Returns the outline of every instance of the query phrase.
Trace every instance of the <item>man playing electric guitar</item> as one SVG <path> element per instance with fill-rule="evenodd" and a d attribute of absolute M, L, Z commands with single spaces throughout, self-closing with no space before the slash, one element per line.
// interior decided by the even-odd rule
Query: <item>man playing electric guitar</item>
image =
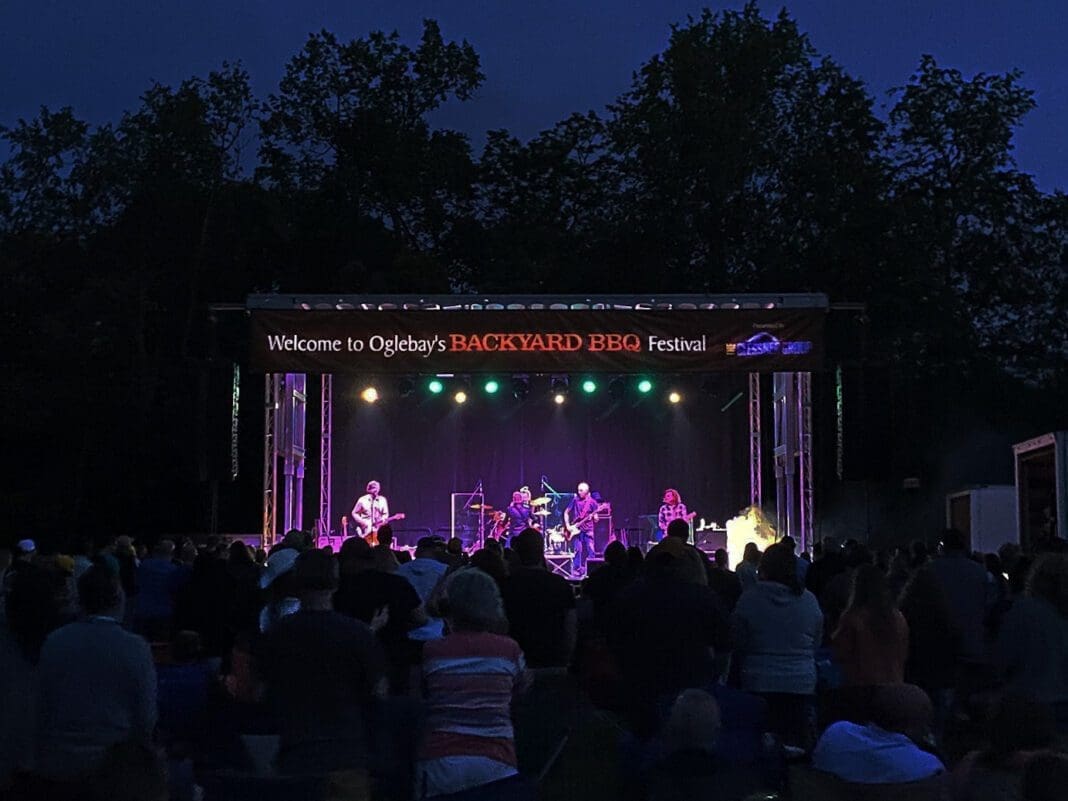
<path fill-rule="evenodd" d="M 688 513 L 685 504 L 681 501 L 681 497 L 677 490 L 669 487 L 664 493 L 662 505 L 659 510 L 658 519 L 658 529 L 656 535 L 657 542 L 665 537 L 669 524 L 676 519 L 681 519 L 689 523 L 695 518 L 696 512 Z"/>
<path fill-rule="evenodd" d="M 584 578 L 587 559 L 593 555 L 594 538 L 593 534 L 599 503 L 591 497 L 589 483 L 583 482 L 578 484 L 575 495 L 565 509 L 563 514 L 565 529 L 570 537 L 574 552 L 572 578 Z"/>
<path fill-rule="evenodd" d="M 373 546 L 378 544 L 377 537 L 377 532 L 380 526 L 393 521 L 404 519 L 404 513 L 390 516 L 388 501 L 380 492 L 380 485 L 378 481 L 372 480 L 366 485 L 366 494 L 359 497 L 354 506 L 351 513 L 357 533 Z"/>

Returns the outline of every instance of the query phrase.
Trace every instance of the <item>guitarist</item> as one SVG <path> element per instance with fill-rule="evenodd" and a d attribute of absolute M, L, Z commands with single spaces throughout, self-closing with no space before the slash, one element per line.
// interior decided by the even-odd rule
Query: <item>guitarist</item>
<path fill-rule="evenodd" d="M 389 508 L 388 501 L 381 493 L 380 483 L 376 480 L 370 480 L 366 487 L 366 493 L 358 498 L 352 510 L 351 515 L 358 533 L 364 537 L 375 533 L 380 525 L 386 523 L 389 517 Z"/>
<path fill-rule="evenodd" d="M 671 487 L 664 491 L 663 502 L 659 510 L 658 521 L 657 541 L 661 540 L 666 536 L 668 527 L 673 520 L 681 519 L 688 523 L 695 517 L 696 513 L 687 513 L 687 507 L 681 500 L 679 492 Z"/>
<path fill-rule="evenodd" d="M 593 554 L 594 535 L 593 535 L 599 504 L 590 494 L 589 483 L 581 482 L 576 489 L 576 494 L 565 509 L 563 514 L 565 529 L 569 532 L 574 553 L 572 573 L 572 578 L 584 578 L 587 560 Z"/>

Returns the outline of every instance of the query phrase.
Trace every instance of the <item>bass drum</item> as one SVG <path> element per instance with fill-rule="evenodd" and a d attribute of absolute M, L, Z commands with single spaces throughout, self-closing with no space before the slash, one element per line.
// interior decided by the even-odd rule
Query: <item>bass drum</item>
<path fill-rule="evenodd" d="M 545 539 L 546 547 L 546 553 L 557 555 L 567 553 L 567 540 L 562 526 L 557 526 L 547 530 Z"/>

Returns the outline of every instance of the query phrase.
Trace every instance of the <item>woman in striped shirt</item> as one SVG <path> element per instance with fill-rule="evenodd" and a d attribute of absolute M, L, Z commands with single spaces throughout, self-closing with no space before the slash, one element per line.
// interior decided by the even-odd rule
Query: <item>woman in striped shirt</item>
<path fill-rule="evenodd" d="M 528 679 L 523 654 L 517 642 L 500 633 L 508 629 L 501 597 L 494 579 L 474 567 L 458 571 L 449 579 L 442 605 L 449 632 L 444 638 L 427 642 L 424 648 L 423 673 L 428 715 L 416 769 L 416 798 L 438 798 L 499 782 L 512 799 L 521 797 L 522 783 L 518 776 L 510 707 L 514 695 L 526 687 Z"/>

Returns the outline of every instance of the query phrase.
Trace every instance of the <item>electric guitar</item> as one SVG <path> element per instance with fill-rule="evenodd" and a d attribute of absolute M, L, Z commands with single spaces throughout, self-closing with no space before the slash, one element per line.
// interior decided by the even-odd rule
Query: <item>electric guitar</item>
<path fill-rule="evenodd" d="M 678 519 L 686 521 L 688 523 L 692 522 L 697 516 L 697 512 L 695 511 L 678 517 L 673 519 Z M 666 529 L 663 529 L 662 532 L 666 537 Z M 669 521 L 669 524 L 674 521 Z"/>
<path fill-rule="evenodd" d="M 599 515 L 606 514 L 610 514 L 610 505 L 606 503 L 600 503 L 594 511 L 580 517 L 570 524 L 564 526 L 564 534 L 568 542 L 575 536 L 579 534 L 581 525 L 591 519 L 595 522 L 599 519 Z"/>
<path fill-rule="evenodd" d="M 355 521 L 356 525 L 360 530 L 360 536 L 372 546 L 378 546 L 378 530 L 382 526 L 395 521 L 404 520 L 406 516 L 404 513 L 399 513 L 390 516 L 374 525 L 371 522 L 358 519 Z"/>

